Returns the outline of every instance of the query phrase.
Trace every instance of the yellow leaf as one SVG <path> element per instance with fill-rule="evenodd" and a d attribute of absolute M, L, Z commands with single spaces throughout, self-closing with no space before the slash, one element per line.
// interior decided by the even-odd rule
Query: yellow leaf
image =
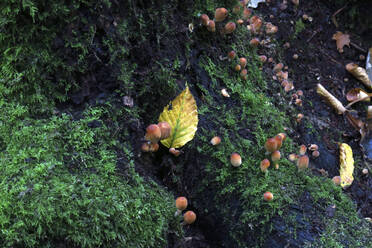
<path fill-rule="evenodd" d="M 353 155 L 351 147 L 347 144 L 343 142 L 340 146 L 340 168 L 341 186 L 344 188 L 351 185 L 354 179 L 353 177 L 354 163 Z"/>
<path fill-rule="evenodd" d="M 170 137 L 160 141 L 163 145 L 169 148 L 179 148 L 183 146 L 188 142 L 192 140 L 197 130 L 198 121 L 198 117 L 197 106 L 195 100 L 192 95 L 187 85 L 186 89 L 179 94 L 170 104 L 165 107 L 159 118 L 159 122 L 168 122 L 172 129 Z"/>

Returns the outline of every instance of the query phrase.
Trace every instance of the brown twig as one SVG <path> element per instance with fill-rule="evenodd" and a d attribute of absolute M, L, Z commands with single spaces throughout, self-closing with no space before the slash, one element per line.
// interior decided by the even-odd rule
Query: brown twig
<path fill-rule="evenodd" d="M 366 54 L 368 52 L 356 44 L 352 42 L 350 42 L 350 45 L 357 49 L 358 50 Z"/>
<path fill-rule="evenodd" d="M 333 62 L 338 64 L 342 66 L 344 66 L 342 63 L 336 60 L 331 56 L 325 52 L 321 49 L 319 51 L 327 57 Z"/>
<path fill-rule="evenodd" d="M 345 6 L 337 10 L 332 16 L 332 18 L 331 16 L 332 21 L 336 27 L 337 28 L 338 28 L 338 24 L 336 20 L 336 15 L 338 14 L 346 8 L 347 4 Z"/>
<path fill-rule="evenodd" d="M 307 40 L 306 42 L 310 42 L 314 37 L 320 30 L 318 28 Z"/>

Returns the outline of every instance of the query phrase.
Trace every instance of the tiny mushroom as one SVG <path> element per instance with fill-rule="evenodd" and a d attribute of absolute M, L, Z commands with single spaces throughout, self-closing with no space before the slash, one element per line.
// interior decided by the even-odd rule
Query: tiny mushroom
<path fill-rule="evenodd" d="M 265 160 L 262 160 L 260 164 L 260 168 L 262 172 L 267 172 L 268 167 L 270 167 L 270 161 L 267 159 L 263 159 Z"/>
<path fill-rule="evenodd" d="M 260 45 L 260 40 L 258 38 L 254 38 L 250 40 L 250 45 L 255 46 L 253 47 L 258 47 L 256 46 Z"/>
<path fill-rule="evenodd" d="M 302 170 L 304 170 L 308 168 L 309 160 L 309 159 L 307 155 L 304 155 L 300 157 L 299 158 L 297 161 L 297 166 L 299 171 Z"/>
<path fill-rule="evenodd" d="M 264 146 L 267 151 L 267 152 L 271 153 L 277 150 L 278 144 L 277 139 L 273 138 L 269 138 L 266 142 Z"/>
<path fill-rule="evenodd" d="M 304 155 L 306 153 L 307 149 L 305 145 L 301 145 L 299 149 L 299 153 L 300 155 Z"/>
<path fill-rule="evenodd" d="M 215 11 L 215 21 L 218 22 L 222 22 L 228 15 L 228 10 L 224 8 L 217 8 Z"/>
<path fill-rule="evenodd" d="M 282 138 L 282 142 L 285 141 L 286 137 L 286 134 L 284 133 L 280 133 L 276 136 L 281 136 Z"/>
<path fill-rule="evenodd" d="M 269 202 L 273 200 L 273 194 L 270 192 L 265 192 L 263 196 L 265 201 L 268 201 Z"/>
<path fill-rule="evenodd" d="M 239 64 L 235 66 L 235 71 L 240 71 L 241 69 L 241 64 L 240 66 Z"/>
<path fill-rule="evenodd" d="M 312 152 L 312 156 L 315 158 L 319 157 L 320 154 L 318 150 L 316 150 Z"/>
<path fill-rule="evenodd" d="M 225 26 L 223 32 L 225 34 L 229 34 L 233 32 L 233 30 L 234 32 L 236 28 L 236 24 L 233 22 L 228 22 Z"/>
<path fill-rule="evenodd" d="M 158 125 L 154 124 L 150 124 L 146 129 L 146 132 L 145 139 L 151 142 L 152 143 L 156 143 L 160 140 L 161 136 L 161 131 Z"/>
<path fill-rule="evenodd" d="M 215 32 L 216 31 L 215 26 L 215 22 L 212 20 L 210 20 L 208 21 L 207 30 L 211 32 Z"/>
<path fill-rule="evenodd" d="M 291 154 L 289 154 L 288 159 L 293 162 L 294 160 L 295 162 L 298 158 L 298 155 L 293 153 Z"/>
<path fill-rule="evenodd" d="M 185 197 L 178 197 L 175 202 L 175 203 L 177 210 L 175 213 L 175 216 L 177 216 L 182 213 L 182 211 L 186 209 L 188 204 L 187 198 Z"/>
<path fill-rule="evenodd" d="M 283 137 L 281 135 L 277 135 L 273 138 L 277 141 L 277 146 L 276 150 L 279 150 L 281 148 L 283 140 Z"/>
<path fill-rule="evenodd" d="M 302 113 L 299 113 L 296 118 L 296 122 L 300 123 L 304 116 Z"/>
<path fill-rule="evenodd" d="M 171 133 L 171 127 L 168 122 L 159 122 L 158 125 L 161 131 L 161 138 L 160 138 L 161 140 L 166 139 L 169 137 L 170 137 Z"/>
<path fill-rule="evenodd" d="M 232 50 L 232 52 L 231 50 L 228 54 L 228 58 L 231 60 L 235 58 L 236 54 L 236 52 Z"/>
<path fill-rule="evenodd" d="M 237 153 L 232 153 L 230 157 L 230 161 L 232 165 L 232 166 L 237 167 L 238 167 L 242 164 L 242 160 L 240 155 Z"/>
<path fill-rule="evenodd" d="M 212 138 L 210 142 L 213 146 L 215 146 L 221 143 L 221 138 L 218 136 L 216 136 Z"/>
<path fill-rule="evenodd" d="M 181 151 L 174 148 L 170 148 L 169 150 L 169 154 L 170 153 L 177 157 L 181 154 Z"/>
<path fill-rule="evenodd" d="M 369 171 L 368 170 L 367 168 L 364 168 L 362 171 L 363 174 L 366 175 L 367 175 Z"/>
<path fill-rule="evenodd" d="M 339 185 L 341 184 L 341 177 L 339 176 L 334 176 L 332 179 L 333 183 L 338 186 Z"/>
<path fill-rule="evenodd" d="M 264 63 L 265 61 L 266 63 L 267 57 L 264 55 L 260 55 L 259 57 L 260 61 Z"/>
<path fill-rule="evenodd" d="M 204 26 L 208 26 L 209 19 L 208 15 L 204 14 L 203 13 L 200 17 L 201 21 Z"/>
<path fill-rule="evenodd" d="M 192 211 L 188 211 L 184 214 L 183 218 L 184 216 L 184 220 L 181 225 L 191 224 L 195 222 L 196 218 L 196 214 Z"/>
<path fill-rule="evenodd" d="M 247 62 L 246 58 L 243 57 L 239 59 L 240 64 L 243 69 L 247 64 Z"/>
<path fill-rule="evenodd" d="M 271 155 L 271 160 L 272 160 L 274 164 L 276 169 L 280 169 L 279 168 L 278 160 L 279 161 L 281 157 L 280 151 L 276 150 L 278 151 L 273 152 Z"/>

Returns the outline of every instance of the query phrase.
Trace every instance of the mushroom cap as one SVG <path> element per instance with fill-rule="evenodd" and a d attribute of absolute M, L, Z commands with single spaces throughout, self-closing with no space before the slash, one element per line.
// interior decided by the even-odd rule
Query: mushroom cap
<path fill-rule="evenodd" d="M 243 57 L 239 59 L 240 64 L 243 69 L 247 64 L 247 62 L 246 58 Z"/>
<path fill-rule="evenodd" d="M 145 139 L 148 140 L 153 143 L 157 143 L 160 140 L 161 136 L 161 131 L 158 125 L 154 124 L 150 124 L 146 129 L 146 132 Z"/>
<path fill-rule="evenodd" d="M 336 185 L 341 185 L 341 177 L 339 176 L 334 176 L 332 179 L 333 183 Z"/>
<path fill-rule="evenodd" d="M 307 147 L 305 145 L 301 145 L 299 150 L 299 154 L 302 155 L 304 155 L 306 153 Z"/>
<path fill-rule="evenodd" d="M 232 52 L 231 50 L 228 54 L 228 58 L 233 59 L 235 58 L 236 54 L 236 52 L 232 50 Z"/>
<path fill-rule="evenodd" d="M 286 137 L 286 134 L 284 133 L 280 133 L 276 136 L 281 136 L 282 137 L 282 141 L 285 141 Z"/>
<path fill-rule="evenodd" d="M 221 140 L 222 139 L 218 136 L 216 136 L 212 138 L 210 142 L 211 144 L 215 146 L 219 144 L 220 144 Z"/>
<path fill-rule="evenodd" d="M 188 211 L 184 214 L 183 218 L 184 216 L 184 222 L 188 224 L 191 224 L 195 222 L 196 218 L 196 214 L 192 211 Z"/>
<path fill-rule="evenodd" d="M 291 154 L 289 154 L 288 158 L 290 161 L 294 161 L 298 159 L 298 155 L 293 153 Z"/>
<path fill-rule="evenodd" d="M 277 135 L 274 137 L 277 142 L 277 148 L 275 149 L 279 150 L 281 148 L 283 139 L 282 136 L 278 135 Z"/>
<path fill-rule="evenodd" d="M 278 143 L 277 139 L 273 138 L 270 138 L 266 141 L 265 145 L 264 145 L 266 150 L 271 153 L 277 150 Z"/>
<path fill-rule="evenodd" d="M 207 26 L 208 31 L 213 32 L 215 32 L 216 28 L 215 30 L 215 22 L 213 20 L 209 20 Z"/>
<path fill-rule="evenodd" d="M 241 165 L 242 164 L 242 160 L 240 155 L 237 153 L 232 153 L 230 158 L 231 164 L 235 167 L 237 167 Z"/>
<path fill-rule="evenodd" d="M 161 138 L 160 138 L 161 140 L 164 139 L 168 138 L 171 134 L 171 127 L 169 123 L 167 122 L 159 122 L 158 125 L 161 131 Z"/>
<path fill-rule="evenodd" d="M 233 32 L 236 28 L 236 24 L 233 22 L 229 22 L 225 25 L 224 29 L 224 33 L 227 34 L 229 34 Z"/>
<path fill-rule="evenodd" d="M 263 63 L 267 61 L 267 56 L 263 55 L 260 55 L 259 57 L 261 62 L 263 62 Z"/>
<path fill-rule="evenodd" d="M 141 147 L 141 150 L 144 152 L 149 152 L 150 150 L 150 148 L 149 143 L 145 142 L 147 143 L 143 143 Z"/>
<path fill-rule="evenodd" d="M 240 66 L 239 64 L 235 66 L 235 69 L 236 71 L 240 71 L 241 69 L 241 64 Z"/>
<path fill-rule="evenodd" d="M 308 168 L 309 160 L 308 156 L 306 155 L 304 155 L 300 157 L 299 158 L 297 161 L 297 166 L 299 170 L 303 170 L 307 168 Z"/>
<path fill-rule="evenodd" d="M 240 73 L 241 76 L 243 77 L 247 75 L 247 69 L 243 69 Z"/>
<path fill-rule="evenodd" d="M 254 38 L 250 40 L 250 44 L 253 46 L 257 46 L 261 43 L 260 42 L 258 38 Z"/>
<path fill-rule="evenodd" d="M 312 152 L 312 156 L 316 158 L 317 156 L 318 158 L 320 154 L 318 150 L 316 150 Z"/>
<path fill-rule="evenodd" d="M 174 148 L 170 148 L 169 150 L 169 154 L 170 153 L 177 157 L 181 154 L 181 151 Z"/>
<path fill-rule="evenodd" d="M 188 202 L 186 197 L 178 197 L 175 202 L 176 206 L 176 208 L 182 211 L 183 210 L 187 208 Z"/>
<path fill-rule="evenodd" d="M 276 150 L 278 151 L 274 151 L 271 155 L 271 158 L 273 162 L 279 161 L 281 157 L 280 151 Z"/>
<path fill-rule="evenodd" d="M 215 11 L 215 21 L 218 22 L 222 22 L 228 15 L 228 10 L 225 8 L 217 8 Z"/>
<path fill-rule="evenodd" d="M 203 13 L 200 17 L 201 21 L 204 26 L 207 26 L 208 24 L 209 19 L 208 15 L 204 14 Z"/>
<path fill-rule="evenodd" d="M 265 192 L 263 195 L 265 201 L 272 201 L 273 197 L 273 194 L 270 192 Z"/>
<path fill-rule="evenodd" d="M 270 161 L 267 159 L 265 159 L 261 161 L 260 166 L 262 172 L 266 172 L 268 167 L 270 167 Z"/>

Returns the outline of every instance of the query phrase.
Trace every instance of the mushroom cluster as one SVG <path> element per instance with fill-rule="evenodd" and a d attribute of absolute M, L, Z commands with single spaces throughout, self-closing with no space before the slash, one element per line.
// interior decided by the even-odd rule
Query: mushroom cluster
<path fill-rule="evenodd" d="M 176 199 L 175 203 L 177 210 L 175 214 L 175 216 L 177 216 L 181 214 L 187 207 L 188 206 L 188 202 L 186 197 L 181 196 Z M 190 211 L 186 211 L 183 216 L 183 221 L 181 224 L 181 225 L 185 225 L 194 223 L 196 219 L 196 214 L 192 211 L 188 210 Z"/>
<path fill-rule="evenodd" d="M 207 14 L 204 14 L 200 15 L 201 24 L 206 27 L 209 32 L 216 32 L 216 24 L 218 29 L 219 28 L 221 34 L 230 34 L 235 31 L 236 27 L 236 23 L 234 22 L 227 22 L 224 26 L 222 22 L 226 19 L 229 13 L 227 9 L 225 8 L 217 8 L 215 11 L 213 20 L 211 20 Z M 238 24 L 240 23 L 238 20 Z"/>
<path fill-rule="evenodd" d="M 143 143 L 141 148 L 143 152 L 156 152 L 159 148 L 159 144 L 157 143 L 161 140 L 168 138 L 171 134 L 171 126 L 166 122 L 160 122 L 157 124 L 150 124 L 146 129 L 145 140 L 147 140 L 147 142 Z"/>
<path fill-rule="evenodd" d="M 310 145 L 309 146 L 309 150 L 305 145 L 301 145 L 299 149 L 299 154 L 295 154 L 295 153 L 290 154 L 288 158 L 290 161 L 295 162 L 295 160 L 299 171 L 302 171 L 308 168 L 309 162 L 309 158 L 306 154 L 307 150 L 311 151 L 314 157 L 320 156 L 319 155 L 318 147 L 316 144 L 312 144 Z"/>
<path fill-rule="evenodd" d="M 267 140 L 264 146 L 267 154 L 270 154 L 271 161 L 275 166 L 276 169 L 279 169 L 279 161 L 281 157 L 281 154 L 279 150 L 281 147 L 283 143 L 286 138 L 286 134 L 284 133 L 280 133 L 275 136 L 275 137 L 267 139 Z M 267 170 L 270 166 L 270 160 L 266 158 L 267 159 L 262 160 L 260 164 L 260 167 L 262 172 L 267 173 Z"/>

